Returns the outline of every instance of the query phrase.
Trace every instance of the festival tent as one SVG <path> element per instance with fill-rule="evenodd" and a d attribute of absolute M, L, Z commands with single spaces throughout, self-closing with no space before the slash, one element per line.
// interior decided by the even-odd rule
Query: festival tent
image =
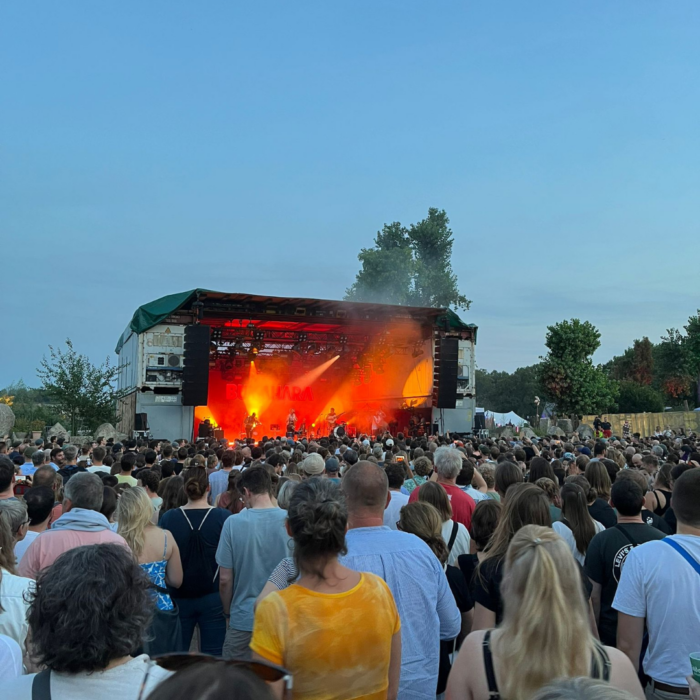
<path fill-rule="evenodd" d="M 511 411 L 507 413 L 500 413 L 489 411 L 485 411 L 485 418 L 488 425 L 491 420 L 493 426 L 496 427 L 504 426 L 510 424 L 517 427 L 521 427 L 525 425 L 527 421 L 516 414 L 515 412 Z"/>

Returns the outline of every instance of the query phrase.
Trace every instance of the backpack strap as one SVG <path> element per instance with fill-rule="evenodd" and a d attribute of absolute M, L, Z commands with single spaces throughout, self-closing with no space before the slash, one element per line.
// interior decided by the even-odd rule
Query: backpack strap
<path fill-rule="evenodd" d="M 491 634 L 492 630 L 487 630 L 484 636 L 482 646 L 484 667 L 489 693 L 489 700 L 500 700 L 500 695 L 495 676 L 495 672 L 493 664 L 493 660 L 490 643 Z"/>
<path fill-rule="evenodd" d="M 50 679 L 51 672 L 50 669 L 46 668 L 35 675 L 35 676 L 32 682 L 32 700 L 51 700 Z"/>
<path fill-rule="evenodd" d="M 687 550 L 674 540 L 667 536 L 662 541 L 674 549 L 688 562 L 698 575 L 700 575 L 700 565 L 687 551 Z"/>
<path fill-rule="evenodd" d="M 454 521 L 452 530 L 451 535 L 449 541 L 447 545 L 448 553 L 450 553 L 454 545 L 458 532 L 458 526 L 459 528 L 458 522 Z"/>
<path fill-rule="evenodd" d="M 639 543 L 635 541 L 635 539 L 631 537 L 629 533 L 626 528 L 622 525 L 618 523 L 615 526 L 616 529 L 623 534 L 628 541 L 635 547 L 639 546 Z"/>

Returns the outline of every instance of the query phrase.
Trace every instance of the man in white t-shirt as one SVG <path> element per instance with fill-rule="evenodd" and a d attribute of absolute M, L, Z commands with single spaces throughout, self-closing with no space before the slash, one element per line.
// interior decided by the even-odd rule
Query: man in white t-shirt
<path fill-rule="evenodd" d="M 393 530 L 397 530 L 397 522 L 399 521 L 401 508 L 408 503 L 409 499 L 408 495 L 401 493 L 401 489 L 405 479 L 405 470 L 402 464 L 396 463 L 391 463 L 386 466 L 385 471 L 388 479 L 390 500 L 384 512 L 383 522 L 385 527 L 388 527 Z"/>
<path fill-rule="evenodd" d="M 646 697 L 652 700 L 666 700 L 688 694 L 688 684 L 686 678 L 691 672 L 689 653 L 698 651 L 700 643 L 700 468 L 691 468 L 684 472 L 674 483 L 672 502 L 678 523 L 677 534 L 660 540 L 645 543 L 632 549 L 627 556 L 612 607 L 618 611 L 617 645 L 638 668 L 645 626 L 649 635 L 649 645 L 643 660 L 643 670 L 651 679 L 646 689 Z"/>
<path fill-rule="evenodd" d="M 104 465 L 103 461 L 106 455 L 106 449 L 100 446 L 95 446 L 92 451 L 92 466 L 87 467 L 87 471 L 93 473 L 102 472 L 111 473 L 110 467 Z"/>

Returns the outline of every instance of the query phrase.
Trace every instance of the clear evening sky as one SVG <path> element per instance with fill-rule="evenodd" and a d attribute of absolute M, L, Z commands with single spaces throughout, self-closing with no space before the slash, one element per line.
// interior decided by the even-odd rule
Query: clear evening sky
<path fill-rule="evenodd" d="M 20 378 L 35 386 L 35 369 L 46 348 L 69 337 L 96 362 L 110 354 L 136 307 L 163 295 L 196 287 L 274 295 L 340 298 L 358 270 L 357 253 L 386 221 L 414 222 L 432 206 L 447 209 L 455 236 L 453 265 L 473 309 L 462 317 L 480 326 L 477 361 L 482 368 L 511 370 L 538 360 L 547 325 L 572 316 L 592 321 L 604 335 L 596 360 L 605 361 L 645 334 L 656 342 L 667 327 L 681 326 L 700 305 L 698 261 L 700 250 L 700 1 L 691 0 L 557 0 L 248 2 L 22 0 L 2 3 L 0 16 L 0 237 L 4 270 L 1 297 L 0 387 Z"/>

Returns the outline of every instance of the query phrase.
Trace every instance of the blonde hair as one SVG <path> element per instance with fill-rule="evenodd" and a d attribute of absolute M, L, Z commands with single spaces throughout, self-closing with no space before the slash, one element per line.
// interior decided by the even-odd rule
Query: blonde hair
<path fill-rule="evenodd" d="M 415 535 L 426 542 L 441 563 L 445 564 L 449 557 L 449 552 L 442 536 L 442 518 L 436 507 L 425 501 L 417 501 L 406 505 L 401 508 L 399 524 L 402 531 Z"/>
<path fill-rule="evenodd" d="M 528 700 L 543 686 L 555 679 L 590 675 L 591 658 L 597 658 L 599 668 L 603 667 L 602 655 L 590 631 L 587 609 L 581 587 L 581 577 L 570 548 L 551 528 L 527 524 L 514 535 L 506 554 L 502 592 L 504 615 L 499 634 L 494 643 L 498 656 L 503 662 L 500 666 L 499 681 L 503 696 L 511 700 Z"/>
<path fill-rule="evenodd" d="M 134 487 L 124 491 L 119 498 L 117 507 L 116 516 L 118 523 L 118 534 L 124 538 L 134 554 L 138 558 L 142 553 L 145 543 L 145 530 L 150 525 L 153 514 L 153 506 L 144 488 L 140 487 Z"/>
<path fill-rule="evenodd" d="M 600 461 L 591 461 L 586 465 L 585 472 L 585 476 L 591 486 L 596 492 L 598 497 L 603 499 L 609 502 L 611 495 L 611 480 L 608 472 L 604 464 Z"/>

